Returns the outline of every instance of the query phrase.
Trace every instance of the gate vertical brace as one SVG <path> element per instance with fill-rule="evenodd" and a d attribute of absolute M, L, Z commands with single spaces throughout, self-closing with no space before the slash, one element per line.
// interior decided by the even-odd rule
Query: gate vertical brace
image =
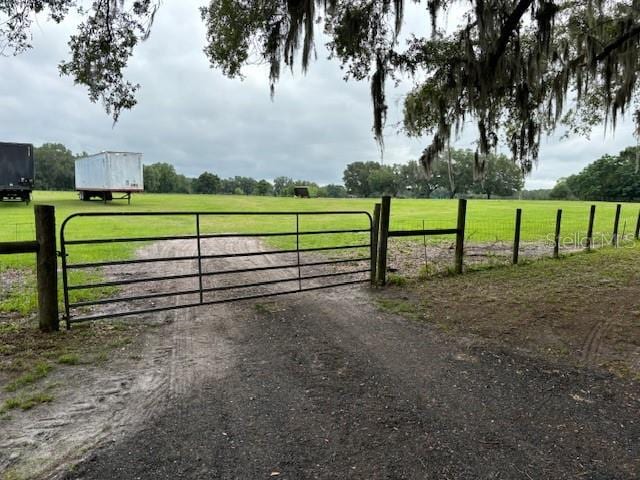
<path fill-rule="evenodd" d="M 377 271 L 378 281 L 378 285 L 384 286 L 386 283 L 387 257 L 389 228 L 390 224 L 390 214 L 391 196 L 383 196 L 381 200 L 380 219 L 380 229 L 378 243 L 379 251 L 377 259 L 378 263 Z"/>
<path fill-rule="evenodd" d="M 202 267 L 201 244 L 200 219 L 200 215 L 196 213 L 196 225 L 197 245 L 198 267 L 199 291 L 200 304 L 203 304 L 203 288 Z"/>
<path fill-rule="evenodd" d="M 377 269 L 378 247 L 381 203 L 376 203 L 374 206 L 373 221 L 371 226 L 370 243 L 371 271 L 371 286 L 374 287 L 377 285 Z"/>
<path fill-rule="evenodd" d="M 299 235 L 299 214 L 296 214 L 296 251 L 297 259 L 298 281 L 298 290 L 302 292 L 301 277 L 300 254 Z"/>
<path fill-rule="evenodd" d="M 62 271 L 63 291 L 63 295 L 65 314 L 65 319 L 66 329 L 69 330 L 71 326 L 70 321 L 70 314 L 68 286 L 67 258 L 66 248 L 65 244 L 64 227 L 64 222 L 60 231 L 60 239 L 61 247 L 60 251 Z"/>

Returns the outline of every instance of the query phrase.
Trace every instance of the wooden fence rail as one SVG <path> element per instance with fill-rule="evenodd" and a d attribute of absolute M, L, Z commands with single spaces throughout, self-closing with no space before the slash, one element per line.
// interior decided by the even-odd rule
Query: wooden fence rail
<path fill-rule="evenodd" d="M 458 209 L 457 224 L 456 228 L 438 229 L 398 230 L 390 230 L 390 216 L 391 196 L 383 196 L 381 203 L 379 228 L 380 228 L 378 245 L 377 264 L 375 271 L 375 284 L 382 286 L 386 284 L 387 258 L 388 238 L 393 237 L 425 236 L 456 235 L 455 262 L 455 269 L 456 273 L 462 273 L 463 269 L 463 261 L 467 202 L 464 198 L 459 200 Z"/>

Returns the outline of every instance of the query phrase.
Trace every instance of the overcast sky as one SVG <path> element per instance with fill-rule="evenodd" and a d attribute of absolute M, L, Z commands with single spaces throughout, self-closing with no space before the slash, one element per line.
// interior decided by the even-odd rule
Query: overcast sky
<path fill-rule="evenodd" d="M 73 21 L 57 25 L 49 23 L 42 16 L 34 27 L 34 49 L 17 57 L 1 58 L 0 103 L 1 140 L 32 143 L 60 142 L 75 152 L 93 153 L 108 150 L 144 152 L 144 163 L 170 162 L 184 175 L 197 176 L 206 169 L 223 177 L 239 175 L 270 179 L 282 175 L 315 181 L 321 184 L 341 182 L 345 165 L 355 161 L 379 161 L 380 155 L 371 133 L 372 115 L 368 83 L 344 82 L 338 63 L 327 61 L 321 38 L 316 42 L 318 58 L 305 77 L 298 71 L 284 74 L 271 102 L 266 70 L 260 66 L 247 69 L 245 81 L 226 79 L 221 73 L 210 69 L 203 52 L 205 33 L 198 9 L 203 0 L 164 2 L 156 18 L 150 39 L 139 46 L 127 72 L 129 80 L 142 84 L 135 110 L 124 112 L 115 126 L 100 104 L 91 104 L 84 88 L 77 86 L 68 78 L 58 76 L 57 64 L 67 57 L 67 41 L 74 28 Z M 604 153 L 614 154 L 635 142 L 630 121 L 620 123 L 615 135 L 604 136 L 602 129 L 594 130 L 590 140 L 580 138 L 543 140 L 538 166 L 526 181 L 526 188 L 551 188 L 557 178 L 575 173 Z M 418 158 L 430 139 L 410 139 L 397 132 L 403 94 L 411 86 L 407 83 L 398 88 L 388 85 L 390 109 L 385 138 L 384 163 L 404 163 Z M 405 31 L 417 30 L 426 19 L 412 4 L 407 14 Z M 474 139 L 470 128 L 454 146 L 461 148 L 472 147 Z"/>

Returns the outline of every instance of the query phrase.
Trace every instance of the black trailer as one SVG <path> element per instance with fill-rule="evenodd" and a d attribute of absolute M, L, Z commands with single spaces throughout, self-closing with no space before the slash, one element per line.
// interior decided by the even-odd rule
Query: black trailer
<path fill-rule="evenodd" d="M 34 168 L 33 145 L 29 144 L 13 143 L 0 142 L 0 201 L 9 200 L 15 200 L 28 202 L 30 201 L 34 180 Z"/>

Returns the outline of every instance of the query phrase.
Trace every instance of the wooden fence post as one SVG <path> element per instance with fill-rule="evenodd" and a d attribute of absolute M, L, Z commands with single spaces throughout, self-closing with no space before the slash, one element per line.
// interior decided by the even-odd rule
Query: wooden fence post
<path fill-rule="evenodd" d="M 559 258 L 559 249 L 560 239 L 561 227 L 562 213 L 562 209 L 557 209 L 556 223 L 554 241 L 554 247 L 553 258 Z"/>
<path fill-rule="evenodd" d="M 514 240 L 512 262 L 515 266 L 518 262 L 520 241 L 521 219 L 522 215 L 522 209 L 518 208 L 516 211 Z"/>
<path fill-rule="evenodd" d="M 640 209 L 639 211 L 636 225 L 635 234 L 635 240 L 640 240 Z"/>
<path fill-rule="evenodd" d="M 380 216 L 381 204 L 377 202 L 374 207 L 372 226 L 371 239 L 371 249 L 370 253 L 371 261 L 371 284 L 374 288 L 377 284 L 377 269 L 378 247 L 379 236 L 380 220 Z"/>
<path fill-rule="evenodd" d="M 467 199 L 459 199 L 458 208 L 456 240 L 455 255 L 455 270 L 456 274 L 462 274 L 463 270 L 464 244 L 465 234 Z"/>
<path fill-rule="evenodd" d="M 378 284 L 382 286 L 386 285 L 387 256 L 388 242 L 388 235 L 390 223 L 390 208 L 391 196 L 383 196 L 381 200 L 380 217 L 380 228 L 378 242 L 379 246 L 378 251 L 378 266 L 377 268 Z"/>
<path fill-rule="evenodd" d="M 596 205 L 591 205 L 590 210 L 589 221 L 587 233 L 587 240 L 586 251 L 590 251 L 592 247 L 594 222 L 596 210 Z"/>
<path fill-rule="evenodd" d="M 55 215 L 55 210 L 53 206 L 43 205 L 34 206 L 36 238 L 39 245 L 37 256 L 37 287 L 39 324 L 40 330 L 48 332 L 59 330 L 58 305 L 57 270 Z"/>
<path fill-rule="evenodd" d="M 621 204 L 617 204 L 614 222 L 612 238 L 612 245 L 615 247 L 619 246 L 618 245 L 618 240 L 619 224 L 621 212 Z"/>

